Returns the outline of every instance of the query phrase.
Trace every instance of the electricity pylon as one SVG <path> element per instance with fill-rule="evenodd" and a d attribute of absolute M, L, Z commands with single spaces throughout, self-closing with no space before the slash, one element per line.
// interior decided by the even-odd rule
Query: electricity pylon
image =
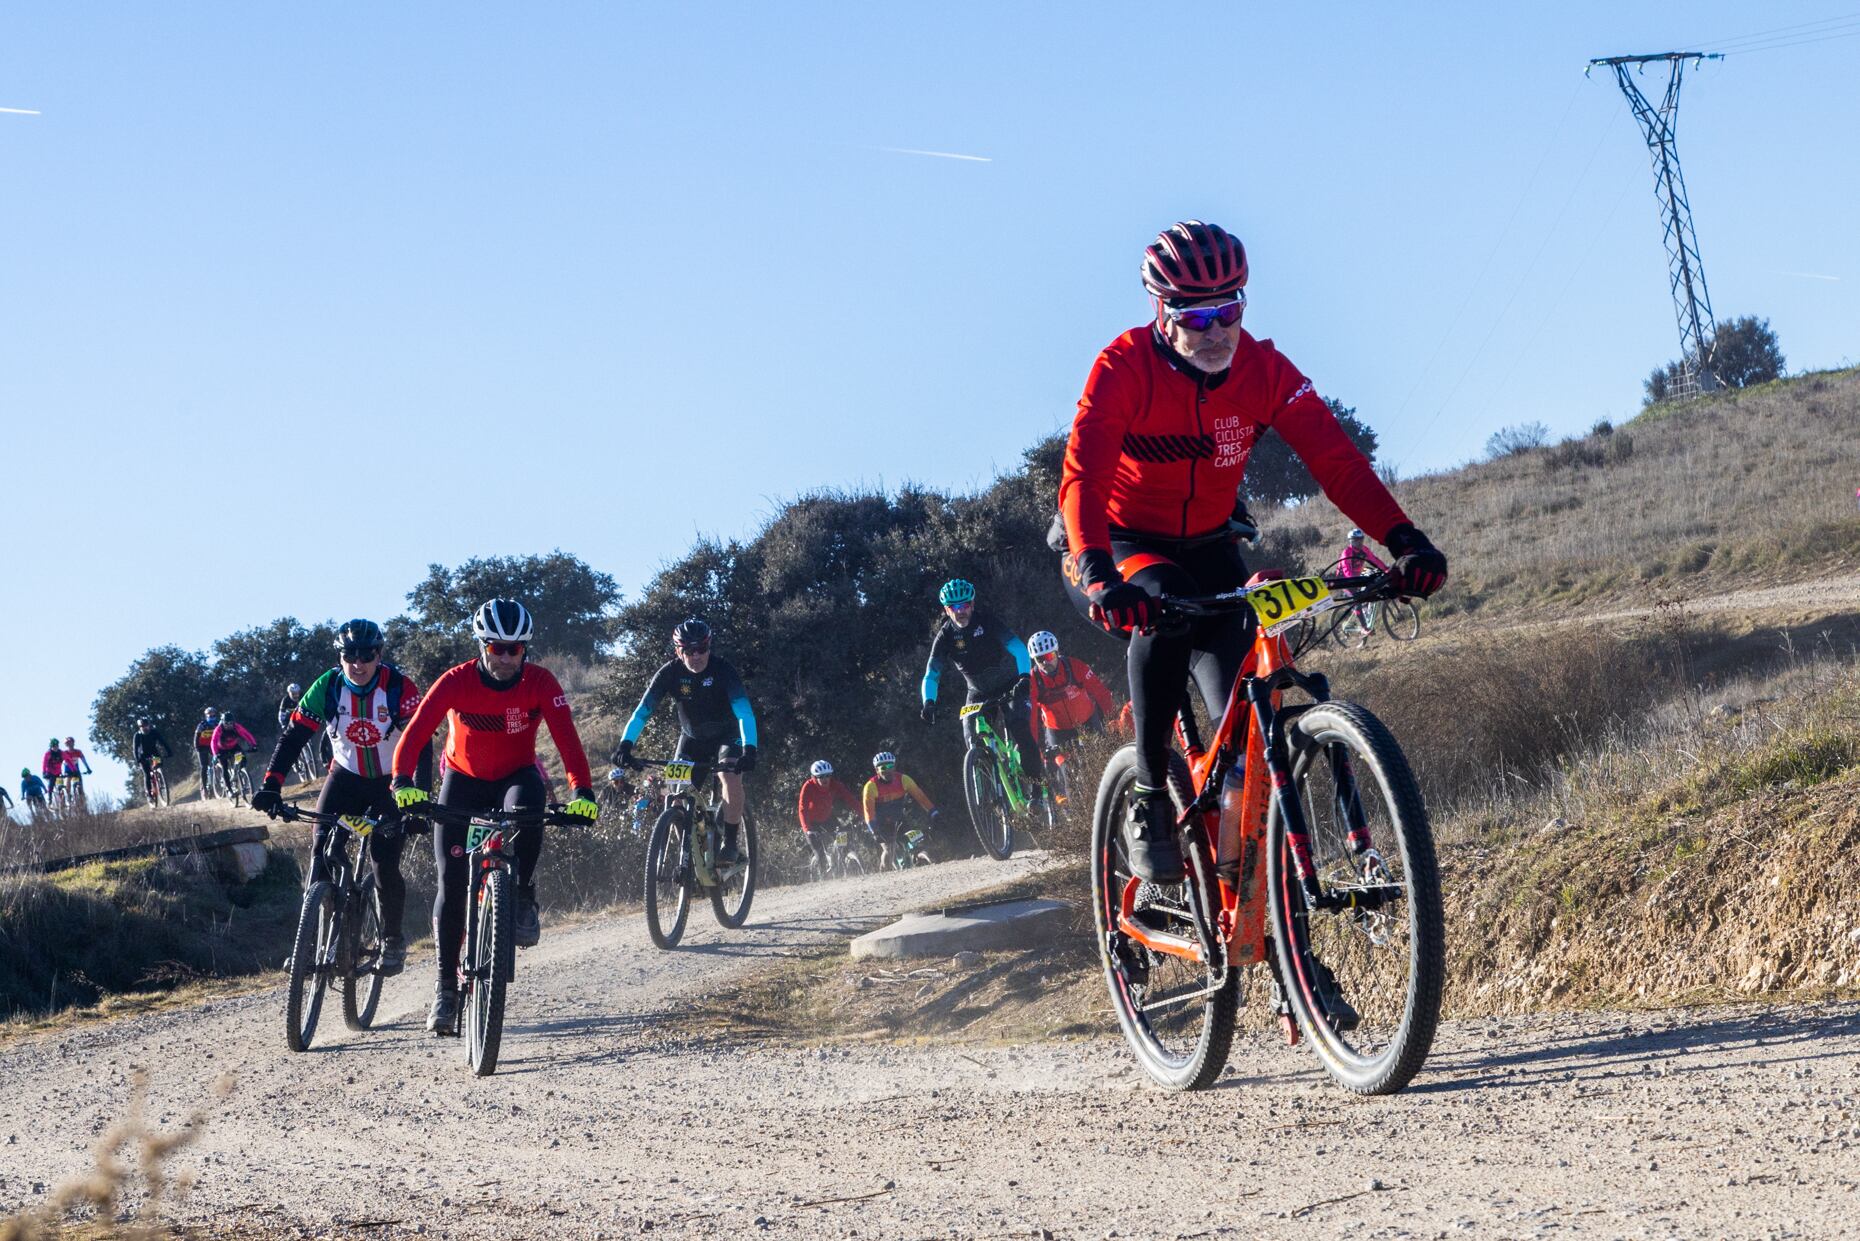
<path fill-rule="evenodd" d="M 1680 335 L 1681 376 L 1669 394 L 1674 397 L 1690 396 L 1719 386 L 1712 359 L 1714 320 L 1676 146 L 1675 120 L 1684 69 L 1691 62 L 1722 58 L 1721 53 L 1671 52 L 1591 59 L 1589 66 L 1611 66 L 1644 134 L 1651 157 L 1662 216 L 1665 248 L 1669 259 L 1669 283 Z M 1663 98 L 1657 106 L 1649 102 L 1627 70 L 1630 65 L 1642 72 L 1648 63 L 1665 62 L 1671 69 Z"/>

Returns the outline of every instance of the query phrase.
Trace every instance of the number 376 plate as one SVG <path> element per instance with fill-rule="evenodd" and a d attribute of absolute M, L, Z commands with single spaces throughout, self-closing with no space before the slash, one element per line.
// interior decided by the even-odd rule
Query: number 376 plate
<path fill-rule="evenodd" d="M 1330 597 L 1331 591 L 1322 579 L 1317 577 L 1300 577 L 1275 580 L 1265 583 L 1248 592 L 1248 600 L 1263 627 L 1270 633 L 1275 633 L 1292 622 L 1301 614 Z"/>

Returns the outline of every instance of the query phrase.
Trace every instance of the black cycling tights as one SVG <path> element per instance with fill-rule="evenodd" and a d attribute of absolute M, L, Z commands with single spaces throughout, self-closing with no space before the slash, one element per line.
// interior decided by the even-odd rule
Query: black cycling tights
<path fill-rule="evenodd" d="M 1137 780 L 1151 788 L 1164 788 L 1171 735 L 1176 714 L 1185 701 L 1186 684 L 1191 673 L 1211 718 L 1218 720 L 1253 638 L 1253 613 L 1247 609 L 1195 621 L 1182 633 L 1117 634 L 1128 639 L 1127 665 L 1138 751 Z M 1111 549 L 1120 566 L 1130 557 L 1145 554 L 1167 558 L 1127 574 L 1128 580 L 1154 595 L 1190 596 L 1217 593 L 1244 585 L 1248 574 L 1236 543 L 1226 538 L 1199 544 L 1114 537 Z M 1089 617 L 1090 601 L 1068 581 L 1067 590 L 1077 608 Z"/>
<path fill-rule="evenodd" d="M 388 776 L 366 778 L 336 764 L 329 769 L 315 807 L 317 813 L 379 817 L 395 809 Z M 400 830 L 373 831 L 368 838 L 368 847 L 376 868 L 383 936 L 402 936 L 406 887 L 399 865 L 406 838 Z M 322 847 L 325 832 L 333 829 L 317 826 L 313 850 L 312 881 L 323 880 Z"/>
<path fill-rule="evenodd" d="M 469 872 L 466 851 L 467 828 L 462 824 L 435 824 L 433 834 L 435 865 L 439 880 L 433 911 L 439 982 L 449 985 L 455 981 L 464 932 L 468 896 L 466 884 Z M 543 809 L 548 795 L 541 774 L 532 764 L 500 780 L 482 780 L 448 768 L 437 800 L 441 805 L 467 811 L 495 809 Z M 516 876 L 519 886 L 532 885 L 542 843 L 542 829 L 536 827 L 523 829 L 515 838 Z"/>

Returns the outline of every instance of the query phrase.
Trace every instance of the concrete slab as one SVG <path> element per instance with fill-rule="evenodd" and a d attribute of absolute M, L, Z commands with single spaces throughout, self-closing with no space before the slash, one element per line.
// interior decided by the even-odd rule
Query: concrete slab
<path fill-rule="evenodd" d="M 1065 933 L 1069 925 L 1071 908 L 1067 902 L 1047 899 L 1022 899 L 911 915 L 852 940 L 850 952 L 855 959 L 951 956 L 962 950 L 983 951 L 1032 947 L 1052 942 Z"/>

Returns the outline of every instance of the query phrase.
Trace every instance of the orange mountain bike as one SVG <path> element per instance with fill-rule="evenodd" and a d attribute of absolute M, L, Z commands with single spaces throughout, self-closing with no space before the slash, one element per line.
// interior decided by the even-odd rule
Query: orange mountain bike
<path fill-rule="evenodd" d="M 1103 968 L 1122 1030 L 1150 1078 L 1171 1089 L 1203 1089 L 1220 1075 L 1232 1046 L 1245 968 L 1263 963 L 1271 970 L 1287 1042 L 1309 1041 L 1332 1079 L 1357 1094 L 1389 1094 L 1404 1087 L 1426 1059 L 1436 1029 L 1444 972 L 1444 927 L 1434 847 L 1424 802 L 1404 756 L 1388 730 L 1363 706 L 1331 700 L 1326 677 L 1297 671 L 1285 631 L 1324 612 L 1394 595 L 1384 574 L 1367 577 L 1256 578 L 1244 588 L 1211 596 L 1160 600 L 1161 625 L 1250 607 L 1259 619 L 1256 638 L 1209 743 L 1203 746 L 1185 696 L 1177 722 L 1178 752 L 1171 753 L 1169 782 L 1186 864 L 1184 881 L 1165 885 L 1138 880 L 1125 857 L 1122 829 L 1136 772 L 1136 745 L 1119 748 L 1102 776 L 1093 815 L 1092 894 Z"/>

